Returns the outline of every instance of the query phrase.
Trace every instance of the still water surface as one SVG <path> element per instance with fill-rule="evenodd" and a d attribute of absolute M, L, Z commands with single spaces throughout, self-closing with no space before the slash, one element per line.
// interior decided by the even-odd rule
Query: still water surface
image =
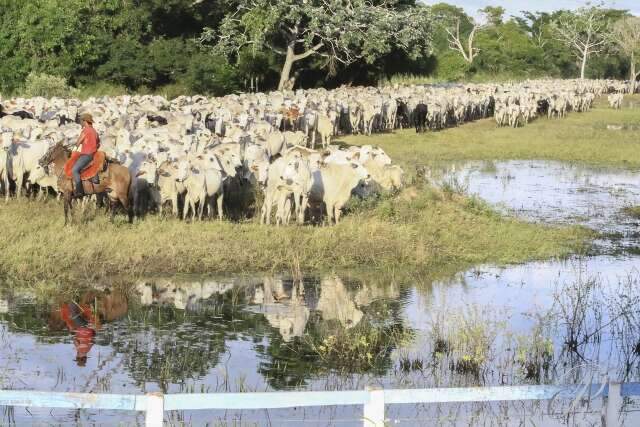
<path fill-rule="evenodd" d="M 553 162 L 502 162 L 472 163 L 438 172 L 444 179 L 514 215 L 545 223 L 580 224 L 603 233 L 589 256 L 560 261 L 537 262 L 514 266 L 480 266 L 450 277 L 418 283 L 400 283 L 373 277 L 327 274 L 294 278 L 282 276 L 202 277 L 168 277 L 132 281 L 126 290 L 102 285 L 81 291 L 75 298 L 42 302 L 27 293 L 0 291 L 0 388 L 13 389 L 124 393 L 162 392 L 204 392 L 361 389 L 369 383 L 392 387 L 418 387 L 568 382 L 597 371 L 625 380 L 639 380 L 637 361 L 625 351 L 631 342 L 606 329 L 579 349 L 579 358 L 565 350 L 566 329 L 543 321 L 572 283 L 595 281 L 604 307 L 618 295 L 637 288 L 640 272 L 638 221 L 621 213 L 624 206 L 640 205 L 640 180 L 637 173 L 592 169 Z M 169 414 L 170 422 L 199 424 L 228 421 L 230 425 L 277 425 L 321 418 L 323 422 L 304 425 L 357 425 L 360 408 L 302 410 Z M 31 424 L 54 421 L 60 424 L 142 422 L 140 415 L 107 412 L 14 409 L 3 412 L 3 423 Z M 464 354 L 453 360 L 437 339 L 441 331 L 459 338 L 460 323 L 478 322 L 491 345 L 478 370 L 460 363 Z M 553 350 L 552 360 L 533 376 L 518 361 L 524 341 L 541 329 Z M 389 408 L 389 416 L 404 425 L 416 425 L 416 417 L 433 424 L 435 416 L 450 416 L 447 410 L 435 415 L 424 408 Z M 331 353 L 332 337 L 351 340 L 354 344 Z M 588 319 L 587 324 L 607 324 L 611 313 L 603 308 L 602 319 Z M 363 360 L 353 354 L 366 354 Z"/>

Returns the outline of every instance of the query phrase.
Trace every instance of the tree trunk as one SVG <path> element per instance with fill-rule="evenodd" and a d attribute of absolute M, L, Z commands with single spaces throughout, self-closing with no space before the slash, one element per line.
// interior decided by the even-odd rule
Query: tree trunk
<path fill-rule="evenodd" d="M 580 78 L 583 79 L 585 78 L 585 73 L 587 61 L 588 53 L 585 49 L 585 51 L 583 51 L 583 55 L 581 67 L 581 73 Z"/>
<path fill-rule="evenodd" d="M 289 79 L 291 72 L 292 66 L 295 61 L 295 55 L 292 43 L 287 48 L 287 53 L 285 58 L 285 62 L 281 71 L 280 81 L 278 86 L 278 90 L 282 90 L 284 86 Z"/>

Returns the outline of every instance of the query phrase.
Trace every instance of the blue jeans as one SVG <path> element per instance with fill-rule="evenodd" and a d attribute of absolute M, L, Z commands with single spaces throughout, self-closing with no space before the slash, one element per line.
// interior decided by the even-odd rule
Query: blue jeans
<path fill-rule="evenodd" d="M 75 187 L 75 191 L 78 193 L 84 193 L 83 188 L 82 181 L 80 175 L 81 171 L 92 162 L 93 156 L 84 154 L 79 156 L 78 160 L 77 160 L 72 169 L 72 173 L 74 181 Z"/>

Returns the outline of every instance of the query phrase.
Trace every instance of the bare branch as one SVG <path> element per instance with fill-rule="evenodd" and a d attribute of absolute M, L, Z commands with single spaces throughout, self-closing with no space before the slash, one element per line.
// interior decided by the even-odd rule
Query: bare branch
<path fill-rule="evenodd" d="M 481 27 L 481 26 L 475 22 L 465 44 L 468 46 L 464 47 L 462 38 L 460 34 L 460 19 L 457 17 L 456 22 L 455 29 L 445 27 L 445 31 L 447 32 L 448 36 L 449 48 L 460 53 L 465 61 L 471 64 L 479 51 L 474 45 L 475 36 L 477 32 Z"/>

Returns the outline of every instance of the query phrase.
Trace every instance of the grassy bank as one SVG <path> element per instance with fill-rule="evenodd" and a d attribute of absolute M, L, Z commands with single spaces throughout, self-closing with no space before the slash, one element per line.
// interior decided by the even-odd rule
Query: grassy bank
<path fill-rule="evenodd" d="M 596 166 L 607 166 L 631 168 L 640 168 L 640 141 L 637 128 L 640 124 L 640 95 L 625 97 L 625 109 L 617 111 L 607 108 L 606 99 L 600 99 L 593 110 L 587 113 L 570 113 L 566 119 L 551 119 L 541 118 L 522 128 L 497 128 L 493 118 L 463 125 L 457 128 L 417 135 L 413 129 L 371 137 L 353 136 L 341 138 L 346 144 L 376 144 L 383 148 L 394 160 L 405 164 L 411 171 L 415 165 L 425 165 L 448 161 L 533 159 L 540 160 L 555 160 L 584 163 Z M 622 126 L 623 130 L 608 130 L 607 125 Z M 636 108 L 628 108 L 631 102 Z"/>
<path fill-rule="evenodd" d="M 375 202 L 355 203 L 341 225 L 334 227 L 264 227 L 253 223 L 209 222 L 190 224 L 175 220 L 150 217 L 131 226 L 120 219 L 112 225 L 102 213 L 89 212 L 71 228 L 62 228 L 62 206 L 55 202 L 15 201 L 0 205 L 0 277 L 11 283 L 49 283 L 90 282 L 117 275 L 127 276 L 184 273 L 244 273 L 298 269 L 309 271 L 373 270 L 393 277 L 410 276 L 417 280 L 445 271 L 454 272 L 479 263 L 505 264 L 562 256 L 581 250 L 590 237 L 590 232 L 580 228 L 547 227 L 504 217 L 476 199 L 424 186 L 407 188 L 402 194 Z M 596 166 L 640 168 L 638 131 L 634 129 L 640 121 L 640 96 L 625 99 L 626 107 L 631 102 L 639 106 L 616 111 L 609 109 L 602 98 L 590 113 L 574 113 L 561 120 L 540 119 L 521 129 L 497 128 L 492 120 L 485 120 L 448 130 L 417 135 L 411 130 L 369 137 L 344 137 L 342 141 L 351 144 L 373 144 L 381 146 L 413 176 L 414 166 L 469 160 L 545 159 L 584 163 Z M 622 130 L 608 130 L 607 125 L 618 126 Z"/>
<path fill-rule="evenodd" d="M 63 229 L 62 206 L 56 202 L 14 201 L 0 204 L 0 248 L 0 273 L 8 283 L 71 282 L 90 283 L 108 276 L 188 273 L 251 272 L 297 268 L 311 270 L 375 269 L 388 274 L 425 274 L 444 265 L 462 268 L 478 263 L 509 263 L 567 255 L 582 248 L 590 233 L 580 228 L 557 228 L 531 224 L 500 216 L 480 201 L 428 188 L 411 187 L 395 198 L 387 198 L 376 204 L 356 207 L 338 227 L 293 226 L 276 228 L 249 223 L 212 222 L 190 223 L 153 217 L 129 226 L 122 217 L 113 224 L 100 212 L 86 211 L 83 221 Z"/>

